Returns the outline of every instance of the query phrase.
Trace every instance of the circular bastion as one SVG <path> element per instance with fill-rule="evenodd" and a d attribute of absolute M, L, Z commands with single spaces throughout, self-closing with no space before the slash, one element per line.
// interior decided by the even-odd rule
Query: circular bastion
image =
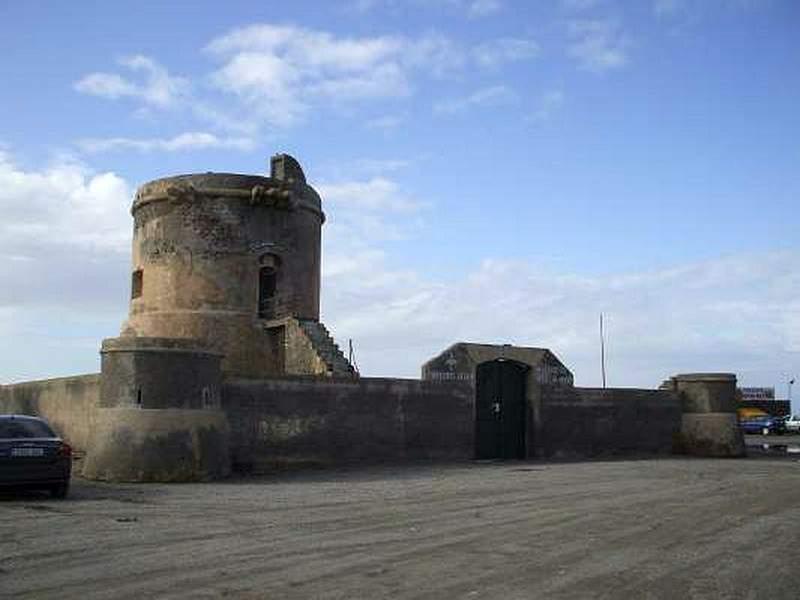
<path fill-rule="evenodd" d="M 221 355 L 207 348 L 201 341 L 188 339 L 119 337 L 104 340 L 101 349 L 102 374 L 99 405 L 93 416 L 91 449 L 86 458 L 82 475 L 92 479 L 120 481 L 194 481 L 223 477 L 230 472 L 229 447 L 229 425 L 221 404 L 222 377 L 220 367 Z"/>
<path fill-rule="evenodd" d="M 672 382 L 681 399 L 683 413 L 681 427 L 679 450 L 691 454 L 715 457 L 740 457 L 745 455 L 744 439 L 738 424 L 736 408 L 736 390 L 737 380 L 735 374 L 727 373 L 689 373 L 673 376 Z"/>

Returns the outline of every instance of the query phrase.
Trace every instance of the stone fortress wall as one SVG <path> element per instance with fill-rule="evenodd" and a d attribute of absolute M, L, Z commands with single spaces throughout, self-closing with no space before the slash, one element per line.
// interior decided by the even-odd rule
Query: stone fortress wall
<path fill-rule="evenodd" d="M 79 454 L 86 452 L 92 446 L 92 436 L 96 426 L 102 376 L 98 373 L 34 381 L 0 386 L 0 413 L 37 415 L 45 418 L 57 432 L 65 438 Z"/>
<path fill-rule="evenodd" d="M 222 380 L 218 409 L 200 406 L 192 408 L 138 408 L 130 404 L 108 407 L 108 398 L 101 399 L 101 374 L 67 378 L 0 386 L 0 412 L 43 415 L 84 457 L 77 467 L 84 475 L 98 479 L 172 481 L 221 477 L 235 470 L 302 464 L 327 465 L 356 461 L 369 462 L 432 459 L 468 460 L 475 457 L 475 388 L 472 381 L 444 381 L 380 378 L 343 379 L 304 376 Z M 703 456 L 743 456 L 744 448 L 735 423 L 720 429 L 718 421 L 709 429 L 698 428 L 697 417 L 705 414 L 685 412 L 684 404 L 696 402 L 677 390 L 605 389 L 538 384 L 528 390 L 529 411 L 527 458 L 570 458 L 681 453 Z M 732 422 L 736 414 L 722 418 Z"/>
<path fill-rule="evenodd" d="M 142 185 L 135 196 L 130 311 L 119 337 L 102 341 L 102 373 L 0 386 L 0 412 L 42 415 L 83 455 L 78 470 L 88 478 L 125 481 L 187 481 L 228 476 L 233 468 L 248 470 L 266 465 L 431 459 L 581 457 L 614 454 L 683 452 L 707 456 L 742 456 L 745 451 L 735 418 L 735 376 L 727 374 L 692 374 L 673 377 L 656 390 L 575 388 L 571 371 L 550 350 L 502 345 L 457 343 L 424 364 L 420 380 L 359 377 L 319 320 L 320 278 L 320 229 L 325 220 L 320 197 L 308 183 L 298 162 L 286 154 L 271 159 L 270 176 L 210 173 L 163 178 Z"/>

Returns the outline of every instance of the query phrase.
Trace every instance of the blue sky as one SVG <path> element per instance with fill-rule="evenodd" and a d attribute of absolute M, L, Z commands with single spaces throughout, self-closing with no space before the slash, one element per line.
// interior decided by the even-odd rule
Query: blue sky
<path fill-rule="evenodd" d="M 264 172 L 270 154 L 285 151 L 297 156 L 325 203 L 323 319 L 342 343 L 352 336 L 364 374 L 415 376 L 422 362 L 456 340 L 551 346 L 574 371 L 578 385 L 599 384 L 597 314 L 607 313 L 611 384 L 649 386 L 678 371 L 732 370 L 748 385 L 775 385 L 783 396 L 788 376 L 800 374 L 800 216 L 800 4 L 787 0 L 644 0 L 634 3 L 610 0 L 357 0 L 337 2 L 121 3 L 4 3 L 0 8 L 0 203 L 6 219 L 0 226 L 0 336 L 13 342 L 0 351 L 0 381 L 97 370 L 99 339 L 116 335 L 127 310 L 131 195 L 138 184 L 163 175 L 200 171 Z"/>

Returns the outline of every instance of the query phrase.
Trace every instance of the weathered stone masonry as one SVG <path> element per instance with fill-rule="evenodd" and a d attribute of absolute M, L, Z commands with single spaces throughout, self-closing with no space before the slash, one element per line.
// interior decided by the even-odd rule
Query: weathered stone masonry
<path fill-rule="evenodd" d="M 142 185 L 135 195 L 130 312 L 119 337 L 102 341 L 102 373 L 0 386 L 0 411 L 42 415 L 84 455 L 77 469 L 90 478 L 132 481 L 180 481 L 224 477 L 234 468 L 249 469 L 266 465 L 427 459 L 518 458 L 681 452 L 710 456 L 740 456 L 745 452 L 735 418 L 735 376 L 728 374 L 675 375 L 657 390 L 575 388 L 571 371 L 550 350 L 502 345 L 457 343 L 423 365 L 421 380 L 360 378 L 319 320 L 322 202 L 294 158 L 279 154 L 271 160 L 270 176 L 209 173 L 162 178 Z"/>

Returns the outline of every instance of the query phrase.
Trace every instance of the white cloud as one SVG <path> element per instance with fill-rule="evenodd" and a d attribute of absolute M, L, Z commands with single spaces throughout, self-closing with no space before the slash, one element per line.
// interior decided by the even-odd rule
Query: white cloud
<path fill-rule="evenodd" d="M 442 77 L 461 69 L 467 64 L 467 58 L 463 49 L 455 42 L 441 34 L 430 33 L 422 37 L 408 40 L 403 50 L 402 62 L 409 67 L 428 73 L 436 77 Z"/>
<path fill-rule="evenodd" d="M 656 387 L 662 379 L 678 372 L 732 370 L 745 382 L 766 383 L 800 361 L 800 274 L 797 252 L 780 252 L 770 254 L 728 257 L 656 271 L 605 276 L 581 276 L 554 273 L 520 262 L 486 259 L 466 278 L 441 280 L 426 279 L 412 271 L 393 271 L 380 253 L 371 253 L 361 265 L 356 259 L 325 276 L 325 321 L 340 339 L 354 338 L 363 374 L 417 376 L 421 363 L 457 340 L 550 347 L 572 368 L 580 385 L 599 384 L 598 314 L 604 311 L 607 328 L 609 377 L 611 385 Z M 335 246 L 327 246 L 334 263 L 339 255 Z"/>
<path fill-rule="evenodd" d="M 496 67 L 505 63 L 514 61 L 529 60 L 535 58 L 539 55 L 540 49 L 539 44 L 533 40 L 529 39 L 511 38 L 501 38 L 496 40 L 478 45 L 473 52 L 475 60 L 479 65 L 487 67 Z"/>
<path fill-rule="evenodd" d="M 328 206 L 346 205 L 348 209 L 360 212 L 367 211 L 385 211 L 406 213 L 415 212 L 421 208 L 422 204 L 399 193 L 399 187 L 396 182 L 382 177 L 375 177 L 367 181 L 356 181 L 332 184 L 322 184 L 317 187 Z"/>
<path fill-rule="evenodd" d="M 783 333 L 783 340 L 787 351 L 800 354 L 800 301 L 788 302 L 782 311 L 780 328 Z"/>
<path fill-rule="evenodd" d="M 11 255 L 35 259 L 47 245 L 59 244 L 118 251 L 126 250 L 130 237 L 130 219 L 128 211 L 132 191 L 123 179 L 111 172 L 95 174 L 79 164 L 71 163 L 56 164 L 41 171 L 26 171 L 16 166 L 8 154 L 0 153 L 0 204 L 4 217 L 0 224 L 0 253 L 5 256 Z"/>
<path fill-rule="evenodd" d="M 207 132 L 187 132 L 171 138 L 162 139 L 160 138 L 140 139 L 122 137 L 97 139 L 86 139 L 78 142 L 79 147 L 88 153 L 95 153 L 130 149 L 142 152 L 158 151 L 166 151 L 170 152 L 205 149 L 229 149 L 245 151 L 252 150 L 256 145 L 255 141 L 249 138 L 222 138 Z"/>
<path fill-rule="evenodd" d="M 260 121 L 253 115 L 245 112 L 239 106 L 228 104 L 223 108 L 212 104 L 205 100 L 198 98 L 192 98 L 188 107 L 192 114 L 201 121 L 213 128 L 238 135 L 251 137 L 260 135 Z"/>
<path fill-rule="evenodd" d="M 370 376 L 418 376 L 420 364 L 457 340 L 550 347 L 572 368 L 580 385 L 599 385 L 598 314 L 603 310 L 607 327 L 609 380 L 612 385 L 653 387 L 676 372 L 730 370 L 738 373 L 743 383 L 767 384 L 800 363 L 800 256 L 796 251 L 727 257 L 651 271 L 601 275 L 578 275 L 553 271 L 538 265 L 502 259 L 485 259 L 466 276 L 424 276 L 415 270 L 388 266 L 393 258 L 384 248 L 386 227 L 407 222 L 420 203 L 395 200 L 406 197 L 395 182 L 378 179 L 319 187 L 330 216 L 325 232 L 323 318 L 338 339 L 354 338 L 361 373 Z M 371 217 L 380 224 L 370 238 Z"/>
<path fill-rule="evenodd" d="M 409 96 L 411 92 L 411 86 L 407 76 L 399 65 L 392 63 L 378 65 L 367 76 L 363 74 L 320 81 L 315 84 L 310 85 L 307 91 L 339 101 L 345 101 L 376 98 Z"/>
<path fill-rule="evenodd" d="M 211 42 L 207 49 L 227 62 L 213 76 L 213 83 L 224 91 L 233 92 L 253 107 L 262 105 L 261 114 L 270 123 L 288 125 L 297 120 L 308 107 L 311 93 L 332 98 L 349 98 L 401 95 L 408 94 L 408 83 L 403 72 L 395 62 L 402 43 L 398 38 L 385 37 L 354 39 L 338 39 L 328 33 L 299 28 L 264 24 L 237 29 Z"/>
<path fill-rule="evenodd" d="M 179 110 L 202 123 L 199 132 L 157 138 L 137 139 L 125 136 L 82 140 L 78 146 L 89 152 L 110 150 L 169 151 L 219 147 L 242 148 L 253 147 L 249 141 L 263 135 L 265 129 L 290 127 L 304 120 L 310 111 L 338 110 L 350 114 L 361 105 L 411 97 L 426 79 L 454 78 L 471 66 L 498 68 L 510 62 L 534 59 L 539 53 L 539 45 L 532 39 L 507 37 L 483 42 L 471 51 L 444 35 L 434 32 L 415 37 L 402 35 L 340 36 L 327 31 L 288 25 L 262 23 L 231 30 L 211 40 L 204 49 L 217 65 L 203 79 L 203 85 L 190 85 L 189 79 L 171 75 L 167 69 L 150 57 L 137 55 L 119 60 L 122 73 L 95 72 L 87 75 L 73 85 L 79 92 L 115 100 L 128 98 L 140 101 L 141 107 L 135 112 L 153 117 L 153 109 Z M 395 114 L 364 121 L 365 127 L 387 130 L 397 127 L 403 119 Z M 451 4 L 485 13 L 499 6 L 496 2 L 467 3 L 454 0 Z M 497 95 L 490 99 L 480 92 L 468 102 L 475 104 L 498 100 L 503 85 L 487 91 Z"/>
<path fill-rule="evenodd" d="M 571 40 L 568 46 L 568 55 L 577 61 L 582 68 L 595 72 L 599 72 L 622 68 L 627 65 L 629 61 L 628 50 L 631 44 L 629 37 L 617 21 L 610 19 L 597 19 L 593 20 L 579 20 L 571 21 L 568 25 L 568 33 Z"/>
<path fill-rule="evenodd" d="M 332 102 L 346 102 L 408 96 L 413 92 L 412 73 L 417 72 L 440 76 L 463 64 L 463 53 L 445 37 L 433 34 L 414 39 L 399 36 L 355 37 L 338 37 L 328 32 L 286 25 L 258 24 L 234 30 L 213 40 L 206 49 L 224 63 L 211 76 L 212 83 L 221 91 L 234 94 L 263 121 L 272 125 L 286 126 L 297 122 L 314 105 Z"/>
<path fill-rule="evenodd" d="M 120 59 L 118 63 L 130 71 L 132 75 L 141 74 L 140 81 L 134 81 L 115 73 L 91 73 L 75 83 L 74 87 L 79 92 L 111 99 L 126 97 L 138 98 L 148 105 L 159 108 L 172 108 L 188 93 L 189 85 L 187 80 L 181 77 L 171 76 L 165 68 L 149 57 L 136 55 Z"/>
<path fill-rule="evenodd" d="M 330 69 L 335 72 L 356 72 L 371 68 L 389 58 L 395 57 L 405 44 L 399 37 L 385 36 L 370 38 L 336 38 L 331 33 L 290 26 L 282 26 L 267 24 L 260 24 L 233 30 L 227 34 L 212 41 L 208 46 L 209 51 L 225 55 L 240 52 L 257 52 L 275 59 L 277 64 L 298 68 L 309 68 Z"/>
<path fill-rule="evenodd" d="M 8 154 L 0 153 L 0 208 L 4 217 L 0 225 L 0 336 L 15 343 L 4 345 L 5 357 L 0 350 L 0 379 L 18 379 L 69 374 L 97 368 L 96 351 L 101 337 L 116 334 L 127 305 L 132 224 L 129 210 L 133 192 L 125 180 L 112 172 L 96 173 L 77 163 L 59 162 L 43 169 L 29 170 L 17 166 Z M 42 361 L 43 351 L 49 360 Z"/>
<path fill-rule="evenodd" d="M 259 133 L 258 120 L 228 106 L 224 107 L 215 106 L 208 96 L 200 97 L 187 78 L 170 75 L 167 69 L 151 58 L 141 55 L 135 55 L 117 60 L 116 62 L 129 71 L 131 76 L 142 75 L 137 81 L 116 73 L 91 73 L 74 84 L 74 88 L 79 92 L 113 100 L 128 98 L 140 101 L 143 105 L 135 111 L 134 115 L 152 117 L 153 109 L 177 111 L 182 110 L 217 129 L 252 136 Z M 112 147 L 149 151 L 157 149 L 172 150 L 175 145 L 168 140 L 129 140 L 125 138 L 113 138 Z M 195 142 L 184 145 L 187 150 L 191 147 L 206 148 L 216 142 Z M 227 138 L 227 147 L 244 147 L 243 138 L 233 144 L 233 138 Z M 191 131 L 191 137 L 199 135 Z M 85 141 L 78 145 L 86 146 Z M 201 134 L 205 136 L 215 134 Z"/>
<path fill-rule="evenodd" d="M 503 85 L 498 85 L 480 89 L 465 97 L 446 100 L 436 103 L 434 107 L 434 112 L 444 114 L 453 114 L 462 113 L 476 107 L 497 106 L 515 102 L 519 99 L 516 93 L 509 88 Z"/>
<path fill-rule="evenodd" d="M 328 217 L 323 233 L 326 248 L 335 248 L 332 252 L 324 251 L 323 271 L 326 276 L 354 269 L 353 259 L 361 261 L 369 257 L 370 265 L 383 257 L 382 244 L 389 241 L 407 240 L 424 225 L 422 216 L 428 205 L 404 192 L 395 181 L 383 176 L 375 176 L 364 180 L 344 180 L 332 183 L 325 183 L 315 186 L 323 200 L 323 207 Z"/>
<path fill-rule="evenodd" d="M 77 91 L 93 95 L 114 99 L 126 96 L 139 96 L 141 92 L 139 87 L 116 74 L 102 73 L 93 73 L 86 76 L 74 85 Z"/>

